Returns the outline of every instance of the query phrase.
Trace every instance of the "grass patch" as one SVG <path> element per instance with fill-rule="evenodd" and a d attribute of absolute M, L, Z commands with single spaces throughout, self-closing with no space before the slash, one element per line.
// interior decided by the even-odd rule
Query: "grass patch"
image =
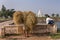
<path fill-rule="evenodd" d="M 17 40 L 17 38 L 13 38 L 15 39 L 11 39 L 13 40 Z"/>
<path fill-rule="evenodd" d="M 6 21 L 13 19 L 11 18 L 0 18 L 0 23 Z"/>
<path fill-rule="evenodd" d="M 8 38 L 10 39 L 6 39 L 9 40 L 17 40 L 17 38 Z"/>
<path fill-rule="evenodd" d="M 56 34 L 50 34 L 51 38 L 56 39 L 60 39 L 60 29 L 58 29 Z"/>
<path fill-rule="evenodd" d="M 0 36 L 0 38 L 5 38 L 5 36 Z"/>
<path fill-rule="evenodd" d="M 60 33 L 58 34 L 59 33 L 51 35 L 50 34 L 51 38 L 56 39 L 60 39 Z"/>

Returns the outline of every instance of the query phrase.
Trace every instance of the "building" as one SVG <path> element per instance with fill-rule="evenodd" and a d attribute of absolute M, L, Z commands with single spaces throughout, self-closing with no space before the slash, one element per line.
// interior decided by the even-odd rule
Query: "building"
<path fill-rule="evenodd" d="M 37 16 L 38 17 L 43 17 L 43 15 L 41 11 L 42 10 L 39 10 Z"/>

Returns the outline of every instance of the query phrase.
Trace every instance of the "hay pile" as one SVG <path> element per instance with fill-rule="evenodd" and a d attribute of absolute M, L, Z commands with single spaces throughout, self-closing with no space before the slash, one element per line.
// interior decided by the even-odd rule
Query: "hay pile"
<path fill-rule="evenodd" d="M 22 20 L 23 16 L 22 13 L 24 13 L 20 11 L 16 11 L 13 15 L 13 20 L 14 24 L 19 25 L 22 23 L 23 23 L 23 18 Z"/>
<path fill-rule="evenodd" d="M 23 14 L 23 18 L 25 24 L 27 18 L 28 12 L 24 11 Z"/>
<path fill-rule="evenodd" d="M 29 11 L 28 14 L 26 21 L 26 23 L 25 23 L 28 28 L 30 28 L 30 32 L 32 32 L 33 27 L 34 27 L 37 22 L 36 23 L 37 19 L 36 16 L 33 12 Z"/>
<path fill-rule="evenodd" d="M 35 14 L 31 11 L 27 12 L 26 11 L 24 12 L 18 11 L 14 13 L 13 16 L 13 20 L 16 25 L 20 25 L 22 22 L 24 24 L 26 29 L 32 31 L 32 29 L 37 22 L 37 19 Z"/>

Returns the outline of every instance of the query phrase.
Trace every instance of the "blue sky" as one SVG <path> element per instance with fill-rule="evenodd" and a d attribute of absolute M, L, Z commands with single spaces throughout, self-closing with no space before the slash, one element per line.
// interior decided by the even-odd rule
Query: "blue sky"
<path fill-rule="evenodd" d="M 0 0 L 0 8 L 1 10 L 1 6 L 4 4 L 7 9 L 12 9 L 12 8 L 16 10 L 25 11 L 29 11 L 30 10 L 36 13 L 37 13 L 40 8 L 41 10 L 44 14 L 46 13 L 50 14 L 51 13 L 60 13 L 60 0 Z"/>

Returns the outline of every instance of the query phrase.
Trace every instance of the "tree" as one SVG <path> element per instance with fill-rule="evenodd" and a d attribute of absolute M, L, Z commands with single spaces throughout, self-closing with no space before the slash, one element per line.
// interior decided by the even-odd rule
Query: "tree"
<path fill-rule="evenodd" d="M 47 14 L 45 14 L 45 17 L 50 16 Z"/>
<path fill-rule="evenodd" d="M 51 16 L 54 17 L 55 17 L 55 16 L 54 12 Z"/>
<path fill-rule="evenodd" d="M 2 7 L 1 11 L 4 11 L 2 12 L 6 11 L 6 8 L 3 4 Z"/>
<path fill-rule="evenodd" d="M 13 13 L 16 11 L 13 9 L 9 9 L 6 11 L 8 16 L 13 17 Z"/>
<path fill-rule="evenodd" d="M 1 15 L 5 17 L 6 15 L 6 8 L 3 4 L 1 10 Z"/>
<path fill-rule="evenodd" d="M 2 17 L 2 14 L 0 10 L 0 17 Z"/>
<path fill-rule="evenodd" d="M 13 17 L 13 13 L 16 11 L 13 9 L 5 9 L 7 8 L 3 5 L 2 4 L 1 13 L 0 11 L 0 16 L 3 17 L 8 18 L 8 16 Z"/>
<path fill-rule="evenodd" d="M 56 14 L 56 17 L 59 17 L 59 14 Z"/>

